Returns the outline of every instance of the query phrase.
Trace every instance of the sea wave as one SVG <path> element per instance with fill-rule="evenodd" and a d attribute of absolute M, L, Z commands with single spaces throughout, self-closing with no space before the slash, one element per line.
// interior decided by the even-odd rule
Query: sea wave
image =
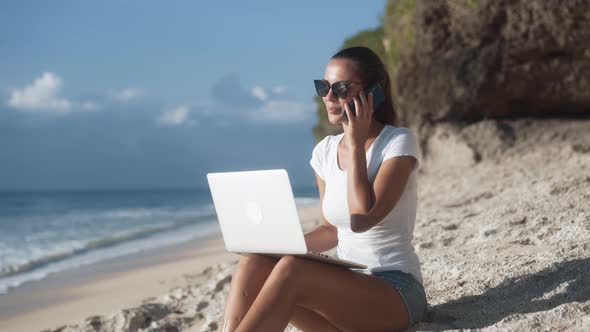
<path fill-rule="evenodd" d="M 68 241 L 58 244 L 56 249 L 52 252 L 43 256 L 26 261 L 20 264 L 7 265 L 0 268 L 0 278 L 32 270 L 42 266 L 88 252 L 90 250 L 113 246 L 128 241 L 144 238 L 156 234 L 180 228 L 187 225 L 187 222 L 177 222 L 168 224 L 154 225 L 148 225 L 136 230 L 124 231 L 98 239 L 87 241 Z"/>
<path fill-rule="evenodd" d="M 4 294 L 9 290 L 19 286 L 26 282 L 42 279 L 53 273 L 72 269 L 114 258 L 151 249 L 158 248 L 189 241 L 195 241 L 220 232 L 218 223 L 212 219 L 206 222 L 196 223 L 173 229 L 154 231 L 149 234 L 144 231 L 144 236 L 126 237 L 126 240 L 118 242 L 114 239 L 103 241 L 109 245 L 102 245 L 95 241 L 93 248 L 79 251 L 74 254 L 59 255 L 52 255 L 53 259 L 45 257 L 43 262 L 31 262 L 27 264 L 29 268 L 21 267 L 18 272 L 0 277 L 0 294 Z"/>

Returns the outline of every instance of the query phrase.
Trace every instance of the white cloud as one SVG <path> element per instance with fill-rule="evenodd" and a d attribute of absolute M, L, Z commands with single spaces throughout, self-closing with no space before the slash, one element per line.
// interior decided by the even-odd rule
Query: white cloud
<path fill-rule="evenodd" d="M 120 91 L 112 92 L 109 94 L 113 97 L 111 98 L 121 101 L 130 101 L 141 97 L 144 96 L 144 91 L 140 89 L 134 88 L 128 88 Z"/>
<path fill-rule="evenodd" d="M 189 112 L 189 108 L 183 105 L 179 105 L 176 109 L 167 111 L 158 118 L 157 122 L 162 125 L 167 126 L 178 126 L 186 124 L 193 125 L 196 123 L 188 118 Z"/>
<path fill-rule="evenodd" d="M 258 99 L 262 101 L 265 101 L 268 97 L 267 93 L 266 92 L 262 87 L 257 86 L 252 89 L 252 95 Z"/>
<path fill-rule="evenodd" d="M 285 92 L 286 91 L 286 87 L 284 86 L 278 85 L 280 86 L 277 86 L 273 87 L 271 91 L 275 94 L 281 94 Z"/>
<path fill-rule="evenodd" d="M 65 113 L 73 109 L 90 110 L 94 110 L 98 109 L 98 105 L 93 102 L 73 102 L 59 95 L 63 84 L 60 77 L 50 72 L 44 72 L 41 77 L 34 80 L 32 84 L 28 85 L 21 89 L 17 89 L 12 91 L 8 105 L 21 110 L 49 110 L 61 113 Z"/>
<path fill-rule="evenodd" d="M 302 122 L 310 119 L 314 115 L 312 105 L 306 106 L 300 103 L 292 101 L 277 101 L 271 100 L 255 111 L 249 114 L 251 122 L 263 122 L 286 123 Z"/>

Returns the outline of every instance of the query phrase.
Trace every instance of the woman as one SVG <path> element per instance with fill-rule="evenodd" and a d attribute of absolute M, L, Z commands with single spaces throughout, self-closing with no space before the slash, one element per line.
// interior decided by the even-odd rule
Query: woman
<path fill-rule="evenodd" d="M 332 57 L 327 66 L 323 80 L 316 81 L 316 90 L 325 103 L 330 123 L 343 125 L 343 134 L 329 135 L 315 146 L 310 163 L 314 170 L 320 194 L 322 225 L 304 236 L 310 251 L 322 252 L 337 246 L 337 257 L 367 265 L 368 269 L 355 271 L 337 266 L 286 255 L 280 259 L 254 254 L 242 256 L 232 279 L 230 290 L 225 307 L 223 331 L 283 331 L 289 322 L 304 331 L 387 331 L 402 330 L 421 320 L 425 311 L 426 305 L 419 260 L 413 249 L 412 242 L 416 209 L 417 145 L 409 129 L 395 126 L 395 113 L 392 102 L 390 78 L 380 58 L 370 48 L 354 47 L 340 51 Z M 385 92 L 385 101 L 373 111 L 372 93 L 366 96 L 363 90 L 376 82 Z M 356 112 L 351 112 L 349 104 L 354 101 Z"/>

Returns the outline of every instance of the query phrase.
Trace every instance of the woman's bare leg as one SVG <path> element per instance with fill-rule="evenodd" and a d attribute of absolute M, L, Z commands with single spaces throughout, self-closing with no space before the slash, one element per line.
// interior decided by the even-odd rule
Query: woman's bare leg
<path fill-rule="evenodd" d="M 233 275 L 229 294 L 225 303 L 223 323 L 221 331 L 223 332 L 235 330 L 245 316 L 247 312 L 258 295 L 266 280 L 279 259 L 267 256 L 252 254 L 246 254 L 241 257 L 239 262 Z M 297 305 L 290 322 L 302 331 L 335 332 L 340 331 L 324 318 L 315 312 Z"/>
<path fill-rule="evenodd" d="M 278 262 L 278 258 L 254 254 L 244 254 L 240 259 L 233 275 L 228 296 L 225 304 L 222 331 L 234 331 L 240 323 L 244 317 L 259 293 L 265 281 L 272 271 L 274 265 Z"/>
<path fill-rule="evenodd" d="M 256 299 L 238 327 L 238 331 L 283 331 L 299 307 L 312 308 L 333 325 L 342 330 L 367 331 L 394 331 L 407 329 L 410 319 L 406 306 L 398 292 L 381 278 L 335 266 L 292 256 L 284 256 L 275 266 Z"/>
<path fill-rule="evenodd" d="M 305 332 L 340 332 L 341 330 L 337 328 L 322 316 L 315 312 L 306 308 L 296 305 L 293 313 L 291 317 L 290 323 L 299 329 Z"/>

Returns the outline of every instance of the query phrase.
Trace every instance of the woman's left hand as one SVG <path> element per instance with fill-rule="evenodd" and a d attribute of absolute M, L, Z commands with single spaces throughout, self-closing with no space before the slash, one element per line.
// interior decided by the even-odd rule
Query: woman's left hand
<path fill-rule="evenodd" d="M 373 96 L 372 91 L 366 98 L 364 91 L 361 91 L 359 96 L 353 98 L 356 112 L 355 113 L 351 112 L 347 102 L 344 105 L 348 119 L 349 130 L 347 132 L 347 140 L 351 145 L 351 147 L 359 146 L 364 149 L 364 145 L 368 137 L 370 125 L 373 119 Z"/>

